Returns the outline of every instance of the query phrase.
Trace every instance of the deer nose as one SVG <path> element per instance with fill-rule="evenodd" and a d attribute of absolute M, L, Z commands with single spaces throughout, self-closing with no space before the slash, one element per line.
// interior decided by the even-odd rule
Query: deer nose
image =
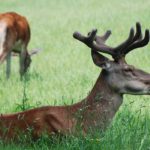
<path fill-rule="evenodd" d="M 144 83 L 150 87 L 150 81 L 147 81 Z"/>

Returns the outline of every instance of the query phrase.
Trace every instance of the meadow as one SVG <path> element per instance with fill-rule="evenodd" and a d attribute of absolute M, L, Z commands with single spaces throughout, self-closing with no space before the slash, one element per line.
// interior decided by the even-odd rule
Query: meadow
<path fill-rule="evenodd" d="M 89 48 L 72 37 L 73 31 L 79 31 L 84 34 L 85 34 L 94 28 L 98 28 L 98 34 L 103 34 L 106 30 L 110 29 L 112 30 L 112 34 L 107 43 L 112 46 L 116 46 L 128 36 L 130 27 L 134 26 L 137 21 L 141 22 L 143 30 L 146 28 L 150 29 L 150 0 L 125 0 L 127 1 L 115 0 L 111 1 L 107 0 L 75 0 L 77 1 L 69 0 L 28 0 L 24 1 L 14 0 L 0 0 L 0 13 L 10 11 L 14 11 L 21 14 L 27 18 L 30 24 L 31 30 L 31 40 L 28 49 L 31 50 L 35 48 L 41 48 L 44 50 L 32 58 L 32 63 L 28 75 L 28 79 L 25 81 L 20 81 L 18 70 L 19 70 L 18 58 L 12 58 L 12 70 L 10 79 L 6 81 L 5 72 L 5 64 L 0 66 L 0 113 L 8 113 L 17 112 L 22 110 L 22 101 L 25 100 L 25 109 L 48 105 L 63 105 L 75 103 L 85 98 L 93 86 L 101 70 L 93 64 Z M 111 125 L 105 133 L 98 133 L 94 136 L 78 137 L 69 136 L 62 139 L 43 137 L 36 142 L 26 143 L 16 143 L 4 144 L 1 140 L 0 145 L 0 149 L 6 150 L 9 149 L 17 150 L 22 149 L 38 149 L 42 150 L 54 149 L 59 150 L 63 149 L 74 150 L 80 149 L 85 150 L 97 150 L 146 150 L 150 149 L 150 115 L 149 111 L 150 105 L 150 96 L 141 96 L 125 95 L 123 104 L 119 110 Z M 127 62 L 150 73 L 150 43 L 148 46 L 135 50 L 128 54 L 127 58 Z"/>

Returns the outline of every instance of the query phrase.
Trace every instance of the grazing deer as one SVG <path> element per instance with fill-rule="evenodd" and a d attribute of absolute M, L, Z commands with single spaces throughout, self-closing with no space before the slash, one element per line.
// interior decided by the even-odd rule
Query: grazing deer
<path fill-rule="evenodd" d="M 6 74 L 7 78 L 9 78 L 11 69 L 11 52 L 15 52 L 15 53 L 19 54 L 20 60 L 20 75 L 23 76 L 26 72 L 31 62 L 31 55 L 36 53 L 38 51 L 35 51 L 30 54 L 27 49 L 28 44 L 30 40 L 30 28 L 28 22 L 25 17 L 13 12 L 6 12 L 8 13 L 4 13 L 0 14 L 0 64 L 2 64 L 6 58 L 7 63 L 6 68 Z"/>
<path fill-rule="evenodd" d="M 124 42 L 118 46 L 114 48 L 108 46 L 104 44 L 110 35 L 110 31 L 108 31 L 102 36 L 97 36 L 96 34 L 97 30 L 93 30 L 89 33 L 87 37 L 80 34 L 81 33 L 76 32 L 73 34 L 74 38 L 75 38 L 84 43 L 93 50 L 91 54 L 94 62 L 97 66 L 103 68 L 93 88 L 87 97 L 82 101 L 72 105 L 64 106 L 48 106 L 29 110 L 13 114 L 1 114 L 0 119 L 0 138 L 7 140 L 11 139 L 15 139 L 21 134 L 27 134 L 29 129 L 34 139 L 40 137 L 42 133 L 54 134 L 75 134 L 79 132 L 79 129 L 85 134 L 92 131 L 93 129 L 97 129 L 101 130 L 105 129 L 109 124 L 122 103 L 124 94 L 150 95 L 150 74 L 136 68 L 126 63 L 125 58 L 126 54 L 135 48 L 142 47 L 148 44 L 149 40 L 149 31 L 146 29 L 144 38 L 142 38 L 141 27 L 138 22 L 136 25 L 136 32 L 134 35 L 134 31 L 135 30 L 131 29 L 128 39 Z M 113 61 L 107 58 L 98 52 L 101 52 L 109 54 L 113 57 Z M 79 126 L 80 128 L 76 128 Z"/>

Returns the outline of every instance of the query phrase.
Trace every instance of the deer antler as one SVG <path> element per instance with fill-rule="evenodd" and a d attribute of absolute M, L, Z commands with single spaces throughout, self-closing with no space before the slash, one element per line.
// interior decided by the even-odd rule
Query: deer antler
<path fill-rule="evenodd" d="M 149 38 L 150 34 L 149 36 L 149 31 L 147 28 L 145 31 L 145 35 L 143 39 L 142 38 L 141 27 L 140 23 L 136 23 L 136 27 L 137 31 L 136 33 L 137 33 L 134 38 L 132 44 L 127 47 L 124 51 L 124 54 L 126 54 L 132 50 L 137 48 L 142 47 L 148 44 L 149 40 L 150 36 Z"/>
<path fill-rule="evenodd" d="M 124 47 L 129 44 L 130 44 L 130 43 L 134 36 L 134 32 L 133 28 L 131 28 L 128 39 L 124 42 L 118 46 L 114 48 L 111 47 L 104 44 L 104 42 L 102 42 L 102 40 L 100 36 L 96 36 L 97 31 L 96 29 L 92 30 L 88 36 L 86 37 L 82 35 L 78 32 L 75 32 L 73 35 L 73 37 L 82 42 L 92 49 L 96 51 L 97 51 L 105 53 L 112 55 L 113 59 L 114 57 L 115 59 L 118 54 L 118 50 L 122 49 L 122 47 Z M 95 45 L 94 41 L 95 39 L 96 43 Z"/>
<path fill-rule="evenodd" d="M 107 30 L 103 36 L 97 36 L 96 35 L 95 40 L 97 44 L 101 44 L 105 43 L 105 42 L 109 37 L 111 35 L 111 31 L 109 30 Z"/>
<path fill-rule="evenodd" d="M 108 30 L 104 35 L 105 36 L 98 36 L 96 35 L 97 31 L 96 29 L 89 32 L 88 36 L 86 37 L 82 35 L 78 32 L 75 32 L 73 35 L 73 37 L 82 42 L 92 49 L 96 51 L 97 51 L 109 54 L 116 60 L 118 60 L 124 57 L 127 53 L 136 48 L 141 47 L 142 47 L 148 44 L 149 40 L 149 31 L 147 28 L 145 31 L 145 35 L 143 39 L 142 38 L 141 27 L 140 23 L 137 22 L 136 25 L 136 34 L 134 34 L 134 30 L 132 27 L 130 30 L 128 38 L 123 42 L 121 44 L 114 48 L 104 44 L 106 40 L 107 40 L 111 33 L 112 32 Z M 93 42 L 95 41 L 96 43 Z"/>

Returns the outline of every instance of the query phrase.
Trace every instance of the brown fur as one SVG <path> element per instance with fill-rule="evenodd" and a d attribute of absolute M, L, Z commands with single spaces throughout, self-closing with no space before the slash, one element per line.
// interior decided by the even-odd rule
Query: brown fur
<path fill-rule="evenodd" d="M 0 63 L 4 63 L 2 62 L 8 57 L 11 52 L 16 52 L 20 54 L 20 72 L 21 76 L 25 73 L 30 65 L 31 61 L 30 55 L 29 55 L 27 50 L 27 46 L 30 40 L 30 28 L 28 22 L 26 18 L 16 13 L 12 12 L 8 12 L 6 13 L 0 14 L 0 22 L 4 22 L 6 25 L 6 36 L 5 41 L 3 47 L 3 51 L 0 56 Z M 8 68 L 6 69 L 9 69 L 7 74 L 8 78 L 10 74 L 10 69 Z M 17 42 L 21 42 L 19 44 L 19 47 L 16 46 Z M 8 59 L 10 59 L 9 57 Z"/>
<path fill-rule="evenodd" d="M 53 133 L 60 134 L 76 134 L 81 131 L 83 131 L 83 134 L 87 133 L 91 127 L 92 128 L 105 129 L 113 117 L 115 113 L 118 109 L 122 102 L 122 96 L 120 95 L 116 95 L 110 88 L 105 85 L 105 79 L 103 82 L 103 75 L 100 75 L 93 89 L 90 93 L 85 99 L 78 103 L 68 106 L 49 106 L 37 108 L 18 113 L 12 114 L 2 114 L 0 117 L 0 136 L 1 138 L 6 140 L 11 139 L 15 139 L 19 136 L 19 132 L 21 135 L 22 133 L 27 134 L 29 130 L 29 128 L 34 139 L 40 137 L 42 133 L 53 134 Z M 105 89 L 113 93 L 111 95 L 105 96 L 102 94 L 106 92 Z M 107 99 L 113 98 L 113 95 L 116 99 L 118 104 L 116 105 L 113 101 Z"/>

